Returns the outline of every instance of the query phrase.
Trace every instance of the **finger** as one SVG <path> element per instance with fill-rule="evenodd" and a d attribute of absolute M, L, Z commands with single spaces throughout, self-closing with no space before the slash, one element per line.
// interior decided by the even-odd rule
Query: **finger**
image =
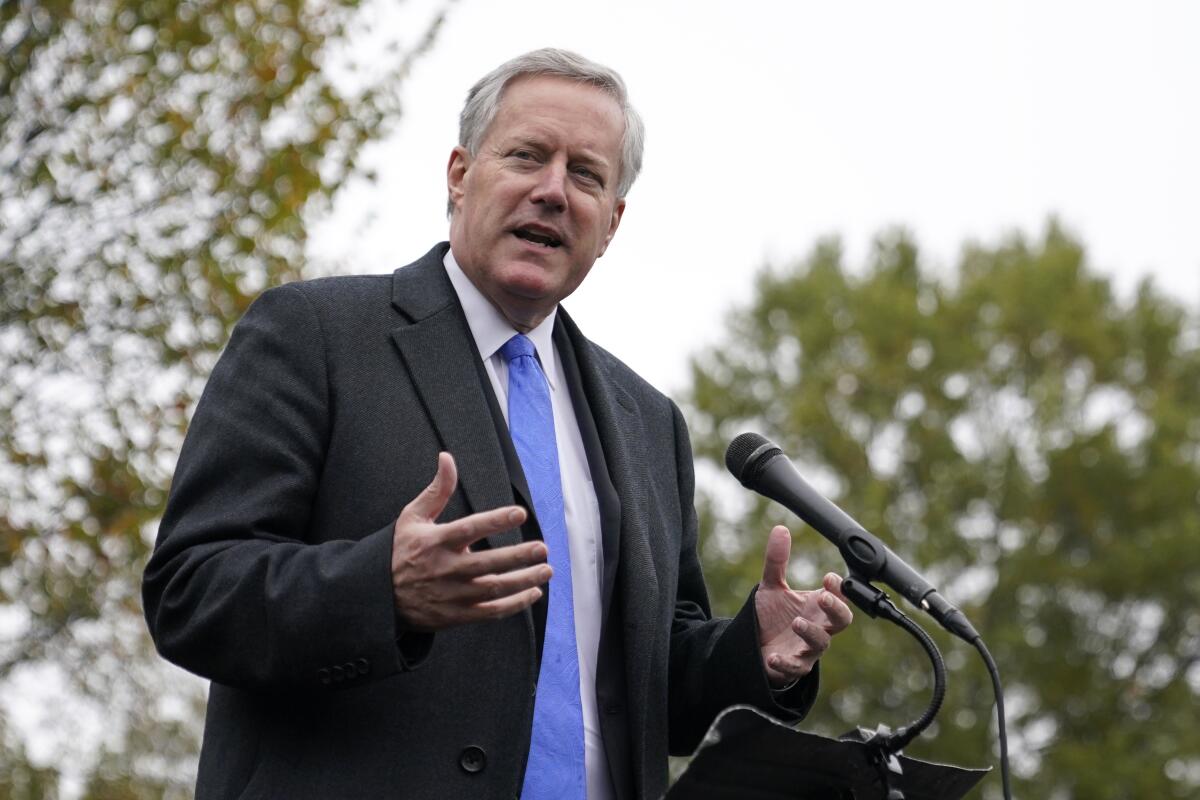
<path fill-rule="evenodd" d="M 775 682 L 780 685 L 784 685 L 806 675 L 811 671 L 816 659 L 812 654 L 786 653 L 777 652 L 770 655 L 767 661 L 768 671 L 778 676 Z"/>
<path fill-rule="evenodd" d="M 469 603 L 477 603 L 500 599 L 524 592 L 531 588 L 543 586 L 550 581 L 553 571 L 549 564 L 543 563 L 499 574 L 491 573 L 475 577 L 464 585 L 462 600 Z"/>
<path fill-rule="evenodd" d="M 548 553 L 545 544 L 539 540 L 520 544 L 467 553 L 463 561 L 460 574 L 466 577 L 474 577 L 488 574 L 509 572 L 509 571 L 546 562 Z"/>
<path fill-rule="evenodd" d="M 841 588 L 843 579 L 835 573 L 829 572 L 824 575 L 823 580 L 823 587 L 843 601 L 847 601 L 847 599 L 842 593 Z"/>
<path fill-rule="evenodd" d="M 438 534 L 444 544 L 457 549 L 464 548 L 488 536 L 514 528 L 524 523 L 527 515 L 524 509 L 519 506 L 507 506 L 469 515 L 438 526 Z"/>
<path fill-rule="evenodd" d="M 792 623 L 792 630 L 807 646 L 809 651 L 817 658 L 827 650 L 831 641 L 831 633 L 825 630 L 822 626 L 802 617 L 796 617 Z"/>
<path fill-rule="evenodd" d="M 766 548 L 762 585 L 767 588 L 787 588 L 786 573 L 790 557 L 791 535 L 787 528 L 781 525 L 773 528 L 770 532 Z"/>
<path fill-rule="evenodd" d="M 426 521 L 433 521 L 442 513 L 457 484 L 456 466 L 453 457 L 447 452 L 441 452 L 438 456 L 437 470 L 430 484 L 402 509 L 401 515 L 415 518 Z"/>
<path fill-rule="evenodd" d="M 531 606 L 542 597 L 541 589 L 534 587 L 520 593 L 497 599 L 479 603 L 471 607 L 468 613 L 470 621 L 495 620 L 510 616 Z"/>
<path fill-rule="evenodd" d="M 827 590 L 819 593 L 818 604 L 828 620 L 826 630 L 830 633 L 836 633 L 845 629 L 853 620 L 853 613 L 849 606 L 840 595 Z"/>

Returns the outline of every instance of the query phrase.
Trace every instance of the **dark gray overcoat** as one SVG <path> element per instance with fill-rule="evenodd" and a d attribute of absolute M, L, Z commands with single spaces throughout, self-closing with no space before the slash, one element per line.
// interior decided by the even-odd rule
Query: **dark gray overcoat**
<path fill-rule="evenodd" d="M 431 481 L 440 449 L 455 455 L 460 482 L 443 519 L 517 502 L 533 507 L 464 317 L 441 263 L 447 244 L 390 276 L 337 277 L 285 285 L 265 292 L 238 323 L 191 421 L 144 586 L 145 613 L 156 645 L 166 658 L 212 681 L 197 789 L 198 799 L 516 798 L 526 763 L 545 603 L 508 618 L 425 635 L 403 630 L 394 616 L 390 572 L 393 524 L 401 508 Z M 770 693 L 760 661 L 752 597 L 734 620 L 712 619 L 696 550 L 692 455 L 683 419 L 673 403 L 580 333 L 561 308 L 554 340 L 562 354 L 601 506 L 605 558 L 603 627 L 596 690 L 611 770 L 620 798 L 657 798 L 667 789 L 667 753 L 689 753 L 720 709 L 747 702 L 786 718 L 803 716 L 816 693 L 816 674 L 782 695 Z M 490 547 L 513 543 L 538 533 L 534 523 L 489 538 Z"/>

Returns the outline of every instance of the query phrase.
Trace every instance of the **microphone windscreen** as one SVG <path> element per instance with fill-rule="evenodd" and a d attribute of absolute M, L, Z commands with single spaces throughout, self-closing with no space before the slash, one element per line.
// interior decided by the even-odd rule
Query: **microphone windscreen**
<path fill-rule="evenodd" d="M 753 470 L 756 464 L 763 463 L 782 451 L 769 440 L 757 433 L 747 432 L 739 435 L 730 442 L 725 455 L 726 468 L 743 484 L 747 484 L 750 478 L 749 471 Z"/>

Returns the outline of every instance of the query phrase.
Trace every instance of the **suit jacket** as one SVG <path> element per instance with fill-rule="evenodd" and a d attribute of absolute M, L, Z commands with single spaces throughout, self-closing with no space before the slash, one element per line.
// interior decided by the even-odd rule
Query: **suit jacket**
<path fill-rule="evenodd" d="M 197 788 L 197 798 L 515 798 L 520 792 L 528 748 L 544 609 L 534 608 L 501 620 L 423 634 L 403 630 L 394 613 L 390 568 L 393 526 L 401 508 L 431 481 L 441 449 L 455 455 L 460 480 L 443 520 L 528 499 L 522 476 L 460 305 L 442 265 L 445 243 L 392 276 L 337 277 L 290 284 L 265 292 L 238 323 L 191 420 L 143 588 L 145 611 L 153 638 L 164 657 L 212 681 Z M 733 620 L 712 620 L 697 554 L 691 447 L 679 409 L 620 362 L 587 340 L 561 310 L 555 339 L 565 364 L 600 502 L 605 553 L 604 614 L 596 691 L 614 784 L 620 798 L 659 798 L 667 787 L 667 755 L 690 753 L 717 712 L 734 703 L 751 703 L 786 719 L 803 716 L 816 693 L 816 674 L 782 695 L 770 692 L 759 656 L 753 596 Z M 533 524 L 489 537 L 485 546 L 509 545 L 537 532 Z"/>

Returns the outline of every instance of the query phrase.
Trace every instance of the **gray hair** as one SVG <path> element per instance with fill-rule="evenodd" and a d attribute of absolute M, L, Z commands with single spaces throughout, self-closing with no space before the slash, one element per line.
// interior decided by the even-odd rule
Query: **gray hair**
<path fill-rule="evenodd" d="M 645 134 L 643 121 L 630 103 L 624 82 L 617 72 L 569 51 L 553 48 L 543 48 L 519 56 L 501 65 L 478 81 L 470 90 L 460 116 L 459 142 L 472 156 L 476 156 L 486 133 L 498 112 L 503 93 L 508 84 L 519 77 L 545 75 L 564 78 L 595 86 L 611 96 L 623 110 L 624 126 L 617 196 L 625 197 L 641 169 Z"/>

